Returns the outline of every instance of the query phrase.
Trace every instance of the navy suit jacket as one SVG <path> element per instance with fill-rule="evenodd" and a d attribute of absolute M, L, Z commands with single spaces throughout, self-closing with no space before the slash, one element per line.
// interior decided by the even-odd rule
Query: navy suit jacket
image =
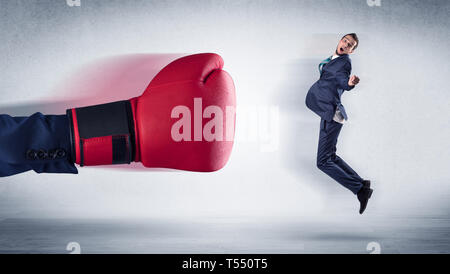
<path fill-rule="evenodd" d="M 350 90 L 354 88 L 354 86 L 349 86 L 348 83 L 352 67 L 351 66 L 351 60 L 348 55 L 342 55 L 330 61 L 330 62 L 323 66 L 322 71 L 320 75 L 320 79 L 312 85 L 307 94 L 305 102 L 308 108 L 310 109 L 326 121 L 331 121 L 337 108 L 339 108 L 345 119 L 348 119 L 344 108 L 341 102 L 341 96 L 345 90 Z"/>
<path fill-rule="evenodd" d="M 0 177 L 8 176 L 27 171 L 32 170 L 38 173 L 78 173 L 77 169 L 71 159 L 70 133 L 68 119 L 66 115 L 44 115 L 40 113 L 36 113 L 28 117 L 14 117 L 4 114 L 0 114 Z"/>

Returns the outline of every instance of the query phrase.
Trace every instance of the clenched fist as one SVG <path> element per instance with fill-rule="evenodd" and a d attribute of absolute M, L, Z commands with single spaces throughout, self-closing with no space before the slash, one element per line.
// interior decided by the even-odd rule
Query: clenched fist
<path fill-rule="evenodd" d="M 355 76 L 357 75 L 352 75 L 349 80 L 348 83 L 349 86 L 354 86 L 358 84 L 360 80 L 359 77 Z"/>

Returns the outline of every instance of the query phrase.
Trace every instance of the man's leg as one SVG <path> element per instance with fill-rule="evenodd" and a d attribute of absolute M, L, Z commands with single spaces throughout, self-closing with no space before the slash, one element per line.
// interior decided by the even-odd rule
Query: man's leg
<path fill-rule="evenodd" d="M 340 167 L 348 174 L 353 177 L 357 180 L 358 180 L 362 181 L 363 179 L 342 159 L 337 155 L 335 155 L 335 163 Z"/>
<path fill-rule="evenodd" d="M 363 179 L 340 158 L 336 154 L 336 150 L 337 140 L 342 126 L 343 125 L 334 121 L 327 122 L 327 121 L 323 119 L 321 120 L 317 160 L 317 167 L 355 194 L 357 194 L 363 185 L 362 183 Z"/>

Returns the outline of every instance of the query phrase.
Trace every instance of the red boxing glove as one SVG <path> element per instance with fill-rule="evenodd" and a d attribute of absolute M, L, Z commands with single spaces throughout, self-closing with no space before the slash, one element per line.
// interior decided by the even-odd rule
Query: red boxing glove
<path fill-rule="evenodd" d="M 228 73 L 222 70 L 223 59 L 217 54 L 206 53 L 187 56 L 174 61 L 162 69 L 154 78 L 141 96 L 127 100 L 100 105 L 78 108 L 66 110 L 70 124 L 73 161 L 81 165 L 103 165 L 128 163 L 132 161 L 141 162 L 147 167 L 157 167 L 206 172 L 220 170 L 226 163 L 233 147 L 235 119 L 235 90 L 233 82 Z"/>

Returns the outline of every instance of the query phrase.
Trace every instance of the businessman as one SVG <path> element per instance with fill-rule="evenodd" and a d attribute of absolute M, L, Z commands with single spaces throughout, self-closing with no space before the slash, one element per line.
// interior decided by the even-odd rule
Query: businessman
<path fill-rule="evenodd" d="M 341 103 L 341 97 L 344 91 L 348 91 L 353 89 L 358 84 L 360 79 L 355 75 L 350 76 L 352 67 L 349 55 L 353 53 L 358 46 L 359 40 L 355 33 L 351 33 L 343 36 L 339 42 L 333 55 L 322 61 L 319 66 L 320 79 L 313 84 L 309 90 L 306 97 L 306 106 L 321 117 L 320 130 L 317 159 L 317 167 L 332 178 L 355 194 L 360 202 L 360 206 L 359 213 L 362 214 L 366 208 L 373 191 L 370 187 L 370 181 L 362 179 L 347 163 L 336 154 L 336 147 L 339 134 L 344 123 L 348 118 L 344 107 Z"/>

